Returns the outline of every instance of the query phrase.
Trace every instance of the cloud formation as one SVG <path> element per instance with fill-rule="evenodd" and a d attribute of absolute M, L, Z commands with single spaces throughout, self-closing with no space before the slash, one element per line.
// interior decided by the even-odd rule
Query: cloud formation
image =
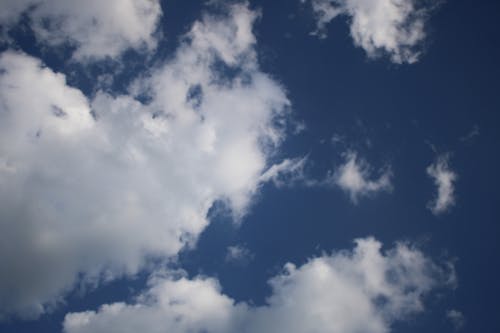
<path fill-rule="evenodd" d="M 423 298 L 432 290 L 446 285 L 454 273 L 433 262 L 412 246 L 402 243 L 385 252 L 381 251 L 381 243 L 372 238 L 357 239 L 354 251 L 343 251 L 314 258 L 300 267 L 288 263 L 281 274 L 270 280 L 272 292 L 265 305 L 259 306 L 236 302 L 222 293 L 216 279 L 198 277 L 191 280 L 185 277 L 156 276 L 151 279 L 149 290 L 139 296 L 133 304 L 119 303 L 104 305 L 98 310 L 68 314 L 64 321 L 64 329 L 66 333 L 160 332 L 215 332 L 219 333 L 242 332 L 248 333 L 273 332 L 301 333 L 306 332 L 352 333 L 359 332 L 385 333 L 390 331 L 393 323 L 424 310 Z"/>
<path fill-rule="evenodd" d="M 100 59 L 107 57 L 115 58 L 129 48 L 151 50 L 156 47 L 156 40 L 153 36 L 162 13 L 159 0 L 89 0 L 85 1 L 73 0 L 7 0 L 2 2 L 2 11 L 0 15 L 0 25 L 8 28 L 17 23 L 23 13 L 26 13 L 31 21 L 31 27 L 40 42 L 53 46 L 68 43 L 76 48 L 73 57 L 77 61 Z"/>
<path fill-rule="evenodd" d="M 232 245 L 234 246 L 229 246 L 227 249 L 225 261 L 230 263 L 239 264 L 246 264 L 252 260 L 254 259 L 254 255 L 246 246 L 242 245 Z"/>
<path fill-rule="evenodd" d="M 308 157 L 303 157 L 301 158 L 285 159 L 279 163 L 273 165 L 264 173 L 262 175 L 260 179 L 262 183 L 271 182 L 277 187 L 290 186 L 297 184 L 307 185 L 311 186 L 316 184 L 318 182 L 308 177 L 305 172 L 305 168 L 308 161 Z"/>
<path fill-rule="evenodd" d="M 386 53 L 394 63 L 415 63 L 421 54 L 420 47 L 426 36 L 424 28 L 428 10 L 417 7 L 414 0 L 310 0 L 315 15 L 317 27 L 313 34 L 323 38 L 327 37 L 326 31 L 328 23 L 340 15 L 347 15 L 350 26 L 350 32 L 356 46 L 363 48 L 369 58 L 375 58 Z"/>
<path fill-rule="evenodd" d="M 444 154 L 437 157 L 434 163 L 427 167 L 426 171 L 429 177 L 431 177 L 437 187 L 437 193 L 434 199 L 428 203 L 428 207 L 432 212 L 433 214 L 438 215 L 446 212 L 453 206 L 455 205 L 455 187 L 454 185 L 458 177 L 456 173 L 449 168 L 449 154 Z"/>
<path fill-rule="evenodd" d="M 77 89 L 67 85 L 63 74 L 54 72 L 32 57 L 20 53 L 4 52 L 0 58 L 0 317 L 11 314 L 34 317 L 56 306 L 78 281 L 93 284 L 138 272 L 151 257 L 172 258 L 184 247 L 191 246 L 208 223 L 207 212 L 215 201 L 224 200 L 237 218 L 244 215 L 257 191 L 269 160 L 283 139 L 289 102 L 282 87 L 259 69 L 252 26 L 258 14 L 241 5 L 234 5 L 220 17 L 207 16 L 194 24 L 168 62 L 151 69 L 150 74 L 134 83 L 130 95 L 112 96 L 100 91 L 90 100 Z M 91 2 L 82 16 L 97 3 Z"/>
<path fill-rule="evenodd" d="M 337 168 L 331 176 L 327 178 L 325 182 L 331 185 L 335 185 L 339 187 L 349 195 L 353 203 L 357 203 L 360 197 L 373 195 L 382 191 L 392 191 L 392 185 L 391 180 L 392 174 L 391 170 L 387 168 L 375 179 L 370 179 L 372 176 L 371 166 L 363 159 L 358 157 L 357 153 L 349 150 L 345 155 L 345 162 Z"/>
<path fill-rule="evenodd" d="M 465 323 L 466 322 L 465 317 L 462 312 L 455 309 L 451 309 L 446 312 L 446 316 L 447 318 L 451 323 L 456 331 L 460 330 L 464 327 Z"/>

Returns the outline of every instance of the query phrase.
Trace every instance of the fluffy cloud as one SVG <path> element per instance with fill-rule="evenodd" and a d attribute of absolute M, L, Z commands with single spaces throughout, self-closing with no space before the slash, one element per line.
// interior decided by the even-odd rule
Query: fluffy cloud
<path fill-rule="evenodd" d="M 326 38 L 326 27 L 329 22 L 340 15 L 348 15 L 351 35 L 356 45 L 363 48 L 369 57 L 376 57 L 382 54 L 388 54 L 394 63 L 413 63 L 418 60 L 420 53 L 418 49 L 425 37 L 424 27 L 428 11 L 422 8 L 417 8 L 414 0 L 311 0 L 312 6 L 317 22 L 317 30 L 313 33 L 322 38 Z"/>
<path fill-rule="evenodd" d="M 423 298 L 433 289 L 447 283 L 454 272 L 439 267 L 418 250 L 406 244 L 399 243 L 392 249 L 382 253 L 380 243 L 372 238 L 357 239 L 354 251 L 344 251 L 314 258 L 299 268 L 290 263 L 285 266 L 283 273 L 271 279 L 272 294 L 267 300 L 266 305 L 254 306 L 244 303 L 237 303 L 226 295 L 222 294 L 217 282 L 213 279 L 200 277 L 190 280 L 185 277 L 157 276 L 152 278 L 149 290 L 137 298 L 134 304 L 116 303 L 102 306 L 99 310 L 67 314 L 64 323 L 64 332 L 69 333 L 158 332 L 245 332 L 249 333 L 266 332 L 284 332 L 297 333 L 310 332 L 349 333 L 362 332 L 385 333 L 390 331 L 392 323 L 424 310 Z"/>
<path fill-rule="evenodd" d="M 284 137 L 283 127 L 289 102 L 281 86 L 259 70 L 254 48 L 255 44 L 252 26 L 257 14 L 242 4 L 230 8 L 227 14 L 216 18 L 209 16 L 194 24 L 177 51 L 167 63 L 151 69 L 151 74 L 135 83 L 132 95 L 113 96 L 99 92 L 90 100 L 77 89 L 66 85 L 64 74 L 56 73 L 31 57 L 13 52 L 2 53 L 0 60 L 0 316 L 14 313 L 34 317 L 56 305 L 80 278 L 85 283 L 93 283 L 135 273 L 152 257 L 171 258 L 183 247 L 192 245 L 208 223 L 206 215 L 214 201 L 224 200 L 237 218 L 243 216 L 258 188 L 271 156 Z M 94 8 L 94 1 L 81 6 Z"/>
<path fill-rule="evenodd" d="M 376 179 L 371 180 L 371 167 L 365 160 L 359 158 L 356 152 L 349 151 L 345 155 L 345 162 L 336 169 L 332 176 L 328 177 L 324 183 L 338 186 L 343 190 L 348 193 L 353 203 L 357 203 L 360 197 L 372 195 L 381 191 L 392 191 L 392 186 L 391 182 L 392 172 L 388 168 Z"/>
<path fill-rule="evenodd" d="M 434 199 L 428 203 L 428 208 L 436 215 L 441 214 L 449 210 L 455 204 L 454 185 L 458 177 L 457 174 L 450 169 L 448 163 L 449 157 L 448 153 L 437 157 L 436 161 L 434 163 L 427 167 L 426 171 L 429 177 L 431 177 L 437 187 L 437 193 Z"/>
<path fill-rule="evenodd" d="M 73 56 L 75 60 L 85 60 L 119 56 L 122 52 L 130 48 L 141 49 L 153 49 L 156 45 L 156 40 L 153 36 L 161 15 L 161 8 L 158 0 L 89 0 L 85 1 L 73 0 L 8 0 L 2 2 L 2 12 L 0 16 L 0 24 L 7 28 L 16 23 L 22 13 L 27 13 L 31 21 L 31 25 L 39 41 L 52 45 L 56 45 L 68 42 L 77 48 Z"/>

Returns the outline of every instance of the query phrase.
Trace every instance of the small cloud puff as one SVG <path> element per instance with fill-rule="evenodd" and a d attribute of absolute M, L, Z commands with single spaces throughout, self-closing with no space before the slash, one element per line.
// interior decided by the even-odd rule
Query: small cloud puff
<path fill-rule="evenodd" d="M 371 175 L 371 166 L 363 159 L 359 158 L 357 153 L 349 150 L 345 155 L 345 162 L 340 166 L 337 169 L 327 181 L 328 183 L 337 185 L 349 195 L 353 203 L 357 203 L 360 197 L 367 196 L 383 191 L 392 191 L 392 186 L 391 180 L 392 174 L 391 168 L 386 168 L 378 178 L 374 179 L 370 179 Z"/>
<path fill-rule="evenodd" d="M 253 260 L 254 256 L 254 255 L 246 246 L 242 245 L 236 245 L 232 246 L 228 246 L 226 256 L 225 258 L 226 262 L 231 263 L 246 264 L 252 260 Z"/>
<path fill-rule="evenodd" d="M 459 311 L 455 309 L 450 309 L 452 310 L 447 311 L 446 316 L 447 318 L 451 323 L 455 329 L 455 330 L 459 330 L 463 328 L 465 324 L 465 317 L 462 312 Z"/>
<path fill-rule="evenodd" d="M 426 171 L 429 177 L 431 177 L 437 187 L 437 193 L 434 199 L 429 202 L 427 206 L 432 212 L 434 215 L 438 215 L 448 211 L 451 207 L 455 205 L 455 183 L 458 177 L 456 173 L 450 169 L 448 164 L 449 158 L 449 154 L 439 155 L 434 163 L 427 167 Z"/>
<path fill-rule="evenodd" d="M 285 159 L 278 164 L 274 164 L 270 167 L 262 174 L 260 178 L 260 182 L 263 183 L 271 182 L 277 187 L 289 186 L 293 185 L 297 183 L 302 183 L 307 185 L 311 182 L 314 182 L 314 180 L 309 179 L 304 170 L 306 166 L 308 160 L 307 156 L 299 158 Z"/>

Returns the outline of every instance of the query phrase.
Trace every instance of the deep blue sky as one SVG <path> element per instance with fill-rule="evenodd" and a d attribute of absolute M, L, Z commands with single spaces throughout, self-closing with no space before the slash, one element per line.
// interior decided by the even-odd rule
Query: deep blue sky
<path fill-rule="evenodd" d="M 225 293 L 237 300 L 263 304 L 270 291 L 267 280 L 278 273 L 285 262 L 303 263 L 313 256 L 334 250 L 352 248 L 352 239 L 372 235 L 388 246 L 401 239 L 416 242 L 428 256 L 454 258 L 459 285 L 453 290 L 445 289 L 428 297 L 424 313 L 394 326 L 394 332 L 454 332 L 444 313 L 451 308 L 460 310 L 466 318 L 465 332 L 500 332 L 500 320 L 498 316 L 500 235 L 497 186 L 500 182 L 499 132 L 500 106 L 498 90 L 500 86 L 500 4 L 496 1 L 449 0 L 440 5 L 433 13 L 427 25 L 425 52 L 415 65 L 395 65 L 386 58 L 368 59 L 362 49 L 354 46 L 344 18 L 338 18 L 328 25 L 329 38 L 321 40 L 308 35 L 315 25 L 311 12 L 297 1 L 276 0 L 272 1 L 251 1 L 252 8 L 260 8 L 262 16 L 255 25 L 260 65 L 287 89 L 295 118 L 306 123 L 307 130 L 287 139 L 277 159 L 308 154 L 312 163 L 308 170 L 316 177 L 321 177 L 328 170 L 342 163 L 342 153 L 353 148 L 377 169 L 389 163 L 394 174 L 392 192 L 361 199 L 355 206 L 340 189 L 300 186 L 278 188 L 266 183 L 241 225 L 236 226 L 224 210 L 212 209 L 210 226 L 203 232 L 195 249 L 182 252 L 178 265 L 192 276 L 202 274 L 218 278 Z M 72 294 L 64 305 L 34 321 L 11 320 L 0 324 L 0 332 L 59 332 L 64 315 L 68 312 L 94 309 L 101 304 L 128 299 L 143 288 L 147 275 L 140 275 L 137 279 L 116 281 L 82 296 Z M 127 57 L 131 65 L 114 84 L 118 92 L 152 63 L 168 58 L 177 45 L 178 39 L 201 14 L 204 7 L 200 1 L 172 0 L 163 2 L 164 17 L 161 29 L 165 35 L 158 52 L 149 62 L 132 52 Z M 456 186 L 456 205 L 447 213 L 435 217 L 425 206 L 436 189 L 424 170 L 439 153 L 450 153 L 450 166 L 458 175 Z M 65 54 L 41 50 L 26 31 L 12 32 L 21 50 L 40 57 L 52 68 L 67 74 L 69 83 L 90 94 L 93 90 L 92 74 L 83 73 L 88 69 L 67 63 Z M 254 254 L 253 259 L 242 265 L 228 263 L 225 259 L 227 246 L 243 244 Z M 107 71 L 109 64 L 91 65 L 91 71 Z M 332 144 L 331 139 L 335 134 L 344 137 L 343 143 Z M 475 127 L 480 135 L 462 141 Z"/>

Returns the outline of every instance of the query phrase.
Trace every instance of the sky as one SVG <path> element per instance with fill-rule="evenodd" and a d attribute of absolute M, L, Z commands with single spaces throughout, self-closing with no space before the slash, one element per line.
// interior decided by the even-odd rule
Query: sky
<path fill-rule="evenodd" d="M 499 108 L 500 6 L 497 1 L 431 0 L 202 0 L 0 0 L 0 332 L 123 333 L 129 332 L 174 333 L 289 332 L 293 333 L 500 332 L 498 297 L 499 212 L 500 156 Z"/>

